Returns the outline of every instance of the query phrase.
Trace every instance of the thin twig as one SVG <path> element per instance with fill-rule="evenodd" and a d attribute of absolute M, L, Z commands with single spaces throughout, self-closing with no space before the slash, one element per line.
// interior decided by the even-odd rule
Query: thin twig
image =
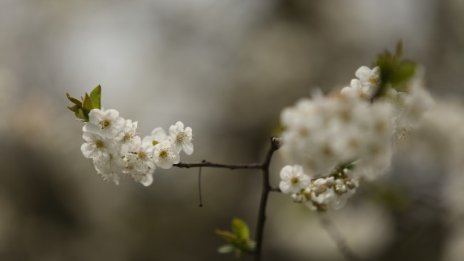
<path fill-rule="evenodd" d="M 256 248 L 253 253 L 256 261 L 261 261 L 264 229 L 266 218 L 266 209 L 269 193 L 270 192 L 280 192 L 280 189 L 275 187 L 271 187 L 269 180 L 269 169 L 271 162 L 272 157 L 275 151 L 278 150 L 281 145 L 281 142 L 279 138 L 271 137 L 271 145 L 262 164 L 253 163 L 251 164 L 222 164 L 209 162 L 205 160 L 199 163 L 182 163 L 174 164 L 175 167 L 184 168 L 200 168 L 205 167 L 220 168 L 224 168 L 232 170 L 239 169 L 258 169 L 262 170 L 262 189 L 260 202 L 259 207 L 258 217 L 256 231 Z"/>
<path fill-rule="evenodd" d="M 334 223 L 332 223 L 326 213 L 320 213 L 319 216 L 320 222 L 322 226 L 335 243 L 340 252 L 347 260 L 352 261 L 357 261 L 361 260 L 352 250 L 348 245 L 345 239 Z"/>
<path fill-rule="evenodd" d="M 282 193 L 282 192 L 279 187 L 272 187 L 271 185 L 270 192 L 273 192 Z"/>
<path fill-rule="evenodd" d="M 188 168 L 205 167 L 220 168 L 224 168 L 233 170 L 238 169 L 262 169 L 262 164 L 258 164 L 254 163 L 250 164 L 226 164 L 214 163 L 206 161 L 203 161 L 199 163 L 182 163 L 174 164 L 175 167 L 182 168 Z"/>
<path fill-rule="evenodd" d="M 203 207 L 202 192 L 202 186 L 201 188 L 202 181 L 201 176 L 202 178 L 202 167 L 199 168 L 198 177 L 198 185 L 199 201 L 199 207 Z"/>

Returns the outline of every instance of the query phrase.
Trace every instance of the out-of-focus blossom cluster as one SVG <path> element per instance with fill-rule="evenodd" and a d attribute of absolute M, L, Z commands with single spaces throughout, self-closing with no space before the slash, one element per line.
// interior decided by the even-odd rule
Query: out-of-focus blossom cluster
<path fill-rule="evenodd" d="M 379 67 L 369 68 L 363 65 L 355 72 L 356 78 L 351 81 L 350 85 L 332 93 L 326 96 L 316 95 L 311 99 L 303 99 L 297 102 L 294 106 L 284 109 L 281 115 L 281 120 L 284 130 L 282 137 L 283 142 L 282 151 L 288 165 L 281 170 L 281 177 L 280 190 L 291 195 L 296 202 L 302 203 L 315 210 L 323 210 L 340 208 L 349 196 L 353 195 L 361 179 L 372 179 L 385 172 L 390 166 L 395 138 L 405 131 L 409 131 L 417 126 L 422 115 L 432 104 L 432 98 L 423 86 L 421 70 L 417 73 L 401 88 L 388 87 L 382 96 L 376 97 L 381 80 Z"/>
<path fill-rule="evenodd" d="M 184 127 L 183 123 L 179 121 L 170 127 L 168 134 L 161 128 L 155 128 L 151 134 L 142 138 L 137 135 L 137 127 L 138 123 L 129 119 L 125 119 L 119 116 L 119 112 L 113 109 L 106 110 L 96 109 L 92 109 L 89 114 L 89 121 L 83 126 L 83 138 L 85 142 L 81 147 L 81 151 L 86 158 L 92 159 L 96 170 L 105 180 L 111 180 L 118 185 L 121 175 L 127 175 L 146 186 L 148 186 L 154 181 L 152 176 L 157 166 L 167 170 L 180 161 L 180 152 L 182 151 L 189 155 L 193 153 L 192 134 L 192 129 L 189 127 Z"/>

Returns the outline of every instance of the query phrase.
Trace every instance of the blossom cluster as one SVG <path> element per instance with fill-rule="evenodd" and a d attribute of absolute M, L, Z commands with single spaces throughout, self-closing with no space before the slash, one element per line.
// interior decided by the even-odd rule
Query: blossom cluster
<path fill-rule="evenodd" d="M 119 184 L 120 175 L 128 175 L 145 186 L 149 186 L 154 181 L 152 176 L 157 166 L 167 170 L 180 161 L 180 152 L 182 151 L 189 155 L 193 153 L 192 134 L 192 129 L 189 127 L 184 127 L 183 123 L 179 121 L 170 127 L 168 134 L 163 128 L 155 128 L 149 135 L 142 138 L 137 135 L 137 131 L 138 123 L 129 119 L 125 119 L 119 116 L 119 111 L 112 109 L 105 110 L 97 109 L 93 109 L 88 113 L 89 121 L 83 126 L 83 138 L 85 142 L 81 145 L 81 150 L 84 156 L 93 160 L 96 171 L 106 180 L 112 180 L 114 183 Z"/>
<path fill-rule="evenodd" d="M 394 88 L 388 88 L 384 96 L 381 100 L 383 102 L 390 103 L 396 111 L 395 112 L 395 123 L 398 130 L 410 130 L 417 127 L 423 114 L 433 105 L 433 100 L 430 94 L 424 87 L 424 69 L 419 67 L 417 72 L 415 74 L 402 88 L 404 90 L 398 90 Z M 356 78 L 351 80 L 350 85 L 344 88 L 340 91 L 341 95 L 351 98 L 357 98 L 369 101 L 379 87 L 380 81 L 380 71 L 378 66 L 371 69 L 366 66 L 362 66 L 355 72 Z"/>
<path fill-rule="evenodd" d="M 299 164 L 316 176 L 326 175 L 341 165 L 356 161 L 357 167 L 352 174 L 359 176 L 375 176 L 389 165 L 391 153 L 390 147 L 393 130 L 393 110 L 391 105 L 387 103 L 381 103 L 371 104 L 367 102 L 351 99 L 339 95 L 327 97 L 318 96 L 313 99 L 302 99 L 293 107 L 288 108 L 283 111 L 281 119 L 286 131 L 282 134 L 283 144 L 282 150 L 289 164 Z"/>
<path fill-rule="evenodd" d="M 280 174 L 282 181 L 280 182 L 279 187 L 283 193 L 291 193 L 294 201 L 298 203 L 303 203 L 311 209 L 324 211 L 330 208 L 337 209 L 343 206 L 347 198 L 354 194 L 359 184 L 359 180 L 360 179 L 348 176 L 350 169 L 348 165 L 338 169 L 330 176 L 311 179 L 309 175 L 306 174 L 301 166 L 297 165 L 287 165 L 282 169 Z"/>
<path fill-rule="evenodd" d="M 325 96 L 319 94 L 309 99 L 303 99 L 297 102 L 294 106 L 284 109 L 281 115 L 281 120 L 284 130 L 282 135 L 283 145 L 281 149 L 288 164 L 293 164 L 284 167 L 281 172 L 280 190 L 291 195 L 296 202 L 303 203 L 312 209 L 319 210 L 335 209 L 343 205 L 347 198 L 354 193 L 361 179 L 372 179 L 385 172 L 390 167 L 395 138 L 400 132 L 414 128 L 422 115 L 431 105 L 432 101 L 430 96 L 423 86 L 422 74 L 418 73 L 407 82 L 403 92 L 390 86 L 381 98 L 373 99 L 380 87 L 380 71 L 379 67 L 370 68 L 362 65 L 355 73 L 356 78 L 351 80 L 350 85 Z"/>

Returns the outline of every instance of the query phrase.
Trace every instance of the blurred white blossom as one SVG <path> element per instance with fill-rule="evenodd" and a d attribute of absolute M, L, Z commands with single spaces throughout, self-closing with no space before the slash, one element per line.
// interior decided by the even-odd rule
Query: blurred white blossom
<path fill-rule="evenodd" d="M 342 96 L 329 96 L 300 100 L 295 106 L 285 109 L 282 113 L 282 122 L 285 130 L 282 136 L 284 144 L 282 150 L 288 163 L 302 165 L 307 172 L 314 172 L 316 176 L 326 175 L 334 171 L 338 166 L 352 162 L 357 162 L 355 174 L 370 175 L 378 175 L 376 168 L 383 164 L 382 170 L 389 164 L 389 154 L 393 129 L 393 110 L 390 104 L 382 102 L 372 104 L 362 99 L 349 99 Z M 375 162 L 375 168 L 370 167 Z"/>
<path fill-rule="evenodd" d="M 417 70 L 414 76 L 409 79 L 402 86 L 394 86 L 384 83 L 385 93 L 373 99 L 381 85 L 380 67 L 371 68 L 362 65 L 355 73 L 356 78 L 351 80 L 350 86 L 344 88 L 327 96 L 316 95 L 311 99 L 303 99 L 297 102 L 294 106 L 284 109 L 281 115 L 281 120 L 284 130 L 282 136 L 283 142 L 282 151 L 287 163 L 301 165 L 303 169 L 297 173 L 314 173 L 315 177 L 306 188 L 291 187 L 290 174 L 281 175 L 281 189 L 283 193 L 293 192 L 292 197 L 297 202 L 303 203 L 312 209 L 319 210 L 335 209 L 341 207 L 349 196 L 353 194 L 358 185 L 360 179 L 372 179 L 387 171 L 391 163 L 394 143 L 401 134 L 417 127 L 423 115 L 432 105 L 433 101 L 423 84 L 423 69 Z M 280 173 L 290 173 L 290 166 L 285 166 Z"/>

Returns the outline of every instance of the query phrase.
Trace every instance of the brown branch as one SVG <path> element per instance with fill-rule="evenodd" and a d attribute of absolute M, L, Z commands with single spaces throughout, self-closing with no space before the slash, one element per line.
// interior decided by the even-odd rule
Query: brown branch
<path fill-rule="evenodd" d="M 256 244 L 257 242 L 255 253 L 255 260 L 260 261 L 262 256 L 262 250 L 264 229 L 266 218 L 266 209 L 268 198 L 269 192 L 272 191 L 272 188 L 269 181 L 269 169 L 272 157 L 274 153 L 281 145 L 280 139 L 273 137 L 271 140 L 271 145 L 269 149 L 263 164 L 262 167 L 262 190 L 260 203 L 259 208 L 257 224 L 256 233 Z"/>
<path fill-rule="evenodd" d="M 341 233 L 335 225 L 336 224 L 333 224 L 329 218 L 326 213 L 321 213 L 319 214 L 320 222 L 322 226 L 335 243 L 340 252 L 347 260 L 352 261 L 357 261 L 361 260 L 352 250 L 348 245 L 345 239 Z"/>
<path fill-rule="evenodd" d="M 214 163 L 210 162 L 203 160 L 205 161 L 203 161 L 199 163 L 182 163 L 174 164 L 175 167 L 182 168 L 190 168 L 205 167 L 220 168 L 224 168 L 232 170 L 239 169 L 262 169 L 264 165 L 255 163 L 249 164 L 226 164 Z"/>
<path fill-rule="evenodd" d="M 270 172 L 269 170 L 271 162 L 272 157 L 275 151 L 279 149 L 281 145 L 281 142 L 279 138 L 271 137 L 271 145 L 262 164 L 253 163 L 251 164 L 222 164 L 209 162 L 205 160 L 199 163 L 182 163 L 174 164 L 175 167 L 182 168 L 200 168 L 204 167 L 219 168 L 224 168 L 232 170 L 239 169 L 258 169 L 262 170 L 262 189 L 260 202 L 259 207 L 258 217 L 256 231 L 256 248 L 253 253 L 256 261 L 260 261 L 262 256 L 262 247 L 263 241 L 264 227 L 266 219 L 266 209 L 268 198 L 269 192 L 280 192 L 280 189 L 276 187 L 271 187 L 269 180 L 269 176 Z"/>

